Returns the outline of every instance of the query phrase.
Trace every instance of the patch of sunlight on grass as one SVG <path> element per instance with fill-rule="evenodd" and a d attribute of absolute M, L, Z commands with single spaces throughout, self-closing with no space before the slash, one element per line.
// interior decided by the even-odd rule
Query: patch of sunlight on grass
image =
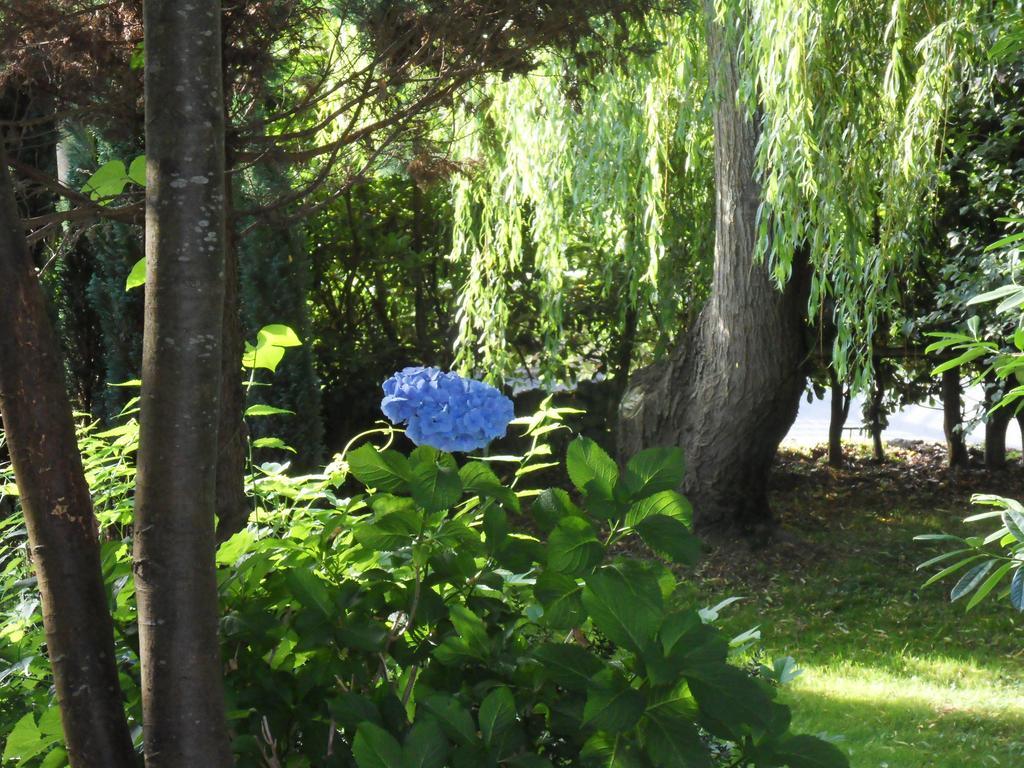
<path fill-rule="evenodd" d="M 967 768 L 971 766 L 992 766 L 1014 768 L 1024 765 L 1024 687 L 1020 682 L 1002 683 L 987 670 L 957 659 L 907 657 L 902 665 L 908 674 L 895 673 L 890 669 L 843 661 L 821 665 L 803 665 L 804 672 L 783 692 L 782 699 L 794 707 L 794 726 L 801 731 L 839 737 L 838 745 L 849 753 L 853 768 Z"/>
<path fill-rule="evenodd" d="M 990 674 L 981 669 L 957 668 L 955 660 L 941 659 L 936 661 L 917 659 L 916 664 L 924 674 L 906 676 L 893 674 L 888 670 L 846 662 L 821 667 L 815 666 L 804 667 L 804 672 L 793 684 L 793 689 L 813 693 L 826 698 L 845 701 L 904 703 L 934 708 L 936 712 L 957 710 L 982 712 L 994 715 L 1024 717 L 1024 688 L 1020 685 L 1002 685 L 992 679 Z"/>

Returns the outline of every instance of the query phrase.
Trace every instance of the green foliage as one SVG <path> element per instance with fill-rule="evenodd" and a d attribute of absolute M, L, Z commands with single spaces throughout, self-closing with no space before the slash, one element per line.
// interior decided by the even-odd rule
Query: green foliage
<path fill-rule="evenodd" d="M 126 186 L 130 183 L 143 187 L 146 185 L 146 159 L 144 155 L 140 155 L 131 162 L 130 166 L 126 167 L 124 162 L 118 159 L 110 160 L 103 164 L 91 175 L 82 188 L 83 192 L 102 205 L 106 205 L 123 193 Z"/>
<path fill-rule="evenodd" d="M 246 362 L 274 372 L 274 388 L 249 388 L 249 404 L 264 404 L 294 412 L 295 418 L 270 417 L 250 425 L 256 440 L 277 437 L 298 451 L 291 459 L 301 472 L 322 464 L 324 430 L 321 412 L 321 389 L 314 363 L 314 331 L 311 324 L 309 296 L 312 282 L 310 251 L 315 247 L 306 237 L 304 227 L 286 220 L 279 223 L 262 217 L 242 216 L 237 223 L 239 233 L 237 242 L 243 333 L 246 338 L 257 337 L 255 354 L 247 347 Z M 246 169 L 236 175 L 235 187 L 236 203 L 241 209 L 257 207 L 265 200 L 288 196 L 300 181 L 268 164 Z M 288 339 L 268 335 L 267 318 L 294 330 Z M 278 458 L 283 454 L 262 452 L 259 459 Z M 296 347 L 282 359 L 283 349 Z"/>
<path fill-rule="evenodd" d="M 677 598 L 677 576 L 662 562 L 619 554 L 640 526 L 662 517 L 680 524 L 666 533 L 682 542 L 693 539 L 677 515 L 683 504 L 651 505 L 682 469 L 678 450 L 646 451 L 622 473 L 598 446 L 582 438 L 572 443 L 568 460 L 581 504 L 559 488 L 540 491 L 521 487 L 521 480 L 550 461 L 543 437 L 558 430 L 565 411 L 546 403 L 538 416 L 519 421 L 532 448 L 515 462 L 468 458 L 461 466 L 449 455 L 424 447 L 407 455 L 363 443 L 315 475 L 291 476 L 279 465 L 264 464 L 249 482 L 255 509 L 249 526 L 222 545 L 217 554 L 229 715 L 238 765 L 352 766 L 358 768 L 493 766 L 614 766 L 711 766 L 712 744 L 727 744 L 734 766 L 846 766 L 835 746 L 788 733 L 789 716 L 770 686 L 728 663 L 730 641 Z M 138 684 L 129 536 L 132 445 L 137 429 L 129 412 L 123 428 L 82 435 L 94 496 L 105 535 L 104 556 L 129 712 L 137 723 Z M 51 704 L 38 603 L 31 582 L 10 583 L 26 566 L 23 550 L 3 580 L 1 652 L 11 668 L 0 706 L 3 730 L 19 726 L 9 755 L 34 753 L 30 766 L 57 742 L 38 717 Z M 62 761 L 58 746 L 45 755 L 54 767 Z"/>
<path fill-rule="evenodd" d="M 981 512 L 964 519 L 968 523 L 991 520 L 997 524 L 996 529 L 984 537 L 976 536 L 964 538 L 943 534 L 929 534 L 916 537 L 918 541 L 949 542 L 955 549 L 932 558 L 920 565 L 918 570 L 934 566 L 941 568 L 925 582 L 924 587 L 956 575 L 957 579 L 951 590 L 950 598 L 953 602 L 967 597 L 966 610 L 970 610 L 995 591 L 999 598 L 1009 598 L 1011 605 L 1019 611 L 1024 611 L 1024 534 L 1024 507 L 1016 500 L 995 495 L 975 494 L 973 504 L 994 507 L 989 511 Z"/>
<path fill-rule="evenodd" d="M 565 78 L 566 62 L 556 54 L 544 57 L 538 72 L 488 84 L 484 108 L 470 107 L 461 117 L 457 155 L 472 171 L 455 177 L 452 258 L 469 270 L 459 301 L 457 363 L 464 368 L 476 366 L 493 376 L 509 374 L 524 364 L 550 379 L 563 379 L 571 369 L 582 379 L 597 368 L 616 371 L 624 344 L 628 355 L 638 335 L 645 358 L 666 345 L 696 313 L 709 283 L 713 219 L 711 126 L 705 100 L 707 70 L 700 12 L 687 11 L 677 15 L 654 15 L 650 23 L 659 39 L 653 50 L 639 31 L 627 42 L 625 58 L 620 49 L 594 52 L 601 63 L 592 70 Z M 639 328 L 630 328 L 630 312 L 639 310 Z"/>

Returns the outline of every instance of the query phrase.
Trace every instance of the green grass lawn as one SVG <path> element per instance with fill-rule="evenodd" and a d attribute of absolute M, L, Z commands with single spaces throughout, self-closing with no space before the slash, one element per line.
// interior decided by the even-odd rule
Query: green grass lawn
<path fill-rule="evenodd" d="M 1023 495 L 1024 469 L 989 475 L 982 471 L 947 480 L 934 458 L 908 454 L 880 469 L 860 460 L 850 469 L 835 473 L 806 454 L 787 454 L 777 476 L 774 507 L 786 533 L 781 542 L 761 551 L 720 547 L 710 554 L 699 574 L 700 598 L 710 604 L 726 596 L 741 595 L 747 599 L 723 612 L 722 626 L 737 633 L 759 624 L 768 658 L 793 655 L 804 673 L 782 691 L 782 699 L 793 706 L 796 729 L 837 738 L 855 768 L 965 768 L 977 766 L 1024 767 L 1024 615 L 1016 614 L 1006 602 L 989 599 L 965 616 L 963 603 L 948 603 L 950 583 L 919 589 L 926 577 L 914 567 L 940 549 L 912 541 L 915 534 L 939 531 L 962 532 L 970 494 L 981 491 Z"/>

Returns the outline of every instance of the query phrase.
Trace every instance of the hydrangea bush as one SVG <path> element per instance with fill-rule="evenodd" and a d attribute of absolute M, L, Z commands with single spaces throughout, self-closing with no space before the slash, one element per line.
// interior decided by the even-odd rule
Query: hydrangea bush
<path fill-rule="evenodd" d="M 720 766 L 768 768 L 846 768 L 847 760 L 832 743 L 789 732 L 789 710 L 774 699 L 789 663 L 751 673 L 730 660 L 750 636 L 731 639 L 713 625 L 714 614 L 687 603 L 676 574 L 699 557 L 700 546 L 689 530 L 690 506 L 678 490 L 684 467 L 679 449 L 644 450 L 621 468 L 593 441 L 577 437 L 563 460 L 572 488 L 529 488 L 529 480 L 556 461 L 546 440 L 570 411 L 545 403 L 536 415 L 515 421 L 530 448 L 522 455 L 459 461 L 425 440 L 468 443 L 482 432 L 504 433 L 510 412 L 494 395 L 435 371 L 397 375 L 387 408 L 411 424 L 448 407 L 455 424 L 466 425 L 474 408 L 485 426 L 416 429 L 422 444 L 408 455 L 364 442 L 315 475 L 293 476 L 284 465 L 265 464 L 250 480 L 255 511 L 248 527 L 220 546 L 217 557 L 227 701 L 236 766 L 248 768 L 705 768 Z M 4 756 L 27 768 L 60 768 L 65 764 L 54 719 L 39 609 L 32 582 L 25 579 L 0 598 L 0 651 L 8 679 L 0 689 L 0 725 L 11 729 Z M 111 594 L 126 707 L 134 726 L 140 717 L 136 614 L 131 583 L 130 526 L 103 543 L 104 571 Z M 94 498 L 102 520 L 114 509 L 119 520 L 131 488 L 131 456 L 137 433 L 131 430 L 94 436 L 119 448 L 91 463 Z M 641 542 L 651 550 L 645 557 L 624 556 Z"/>
<path fill-rule="evenodd" d="M 380 408 L 393 424 L 407 424 L 406 434 L 416 445 L 428 445 L 447 452 L 468 452 L 486 447 L 493 440 L 503 437 L 514 416 L 513 403 L 492 386 L 432 367 L 407 367 L 388 379 L 383 385 L 384 395 Z"/>

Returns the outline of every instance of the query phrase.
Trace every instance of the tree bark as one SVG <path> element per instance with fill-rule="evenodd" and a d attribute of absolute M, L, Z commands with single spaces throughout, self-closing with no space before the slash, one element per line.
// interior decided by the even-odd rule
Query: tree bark
<path fill-rule="evenodd" d="M 237 237 L 234 227 L 233 192 L 230 184 L 225 184 L 225 256 L 220 405 L 219 415 L 216 505 L 217 523 L 216 534 L 218 542 L 223 542 L 246 526 L 250 510 L 245 491 L 245 478 L 247 453 L 246 428 L 244 419 L 245 395 L 242 383 L 241 361 L 244 350 L 244 342 L 240 309 L 240 270 Z"/>
<path fill-rule="evenodd" d="M 960 379 L 960 369 L 957 367 L 943 372 L 941 386 L 941 393 L 944 418 L 943 423 L 947 449 L 947 465 L 951 468 L 968 466 L 968 456 L 965 438 L 961 430 L 962 424 L 962 404 L 961 400 L 962 390 Z"/>
<path fill-rule="evenodd" d="M 829 371 L 831 394 L 831 402 L 828 444 L 828 461 L 830 466 L 839 468 L 845 464 L 845 458 L 842 443 L 842 435 L 848 417 L 852 399 L 849 392 L 843 385 L 835 371 L 830 364 Z"/>
<path fill-rule="evenodd" d="M 184 768 L 230 765 L 218 638 L 218 600 L 214 558 L 219 405 L 221 382 L 225 255 L 224 105 L 221 62 L 220 3 L 215 0 L 195 0 L 187 12 L 175 0 L 147 0 L 144 8 L 147 180 L 145 320 L 135 532 L 135 581 L 138 603 L 146 768 Z"/>
<path fill-rule="evenodd" d="M 794 276 L 784 290 L 778 290 L 765 264 L 753 262 L 761 192 L 755 177 L 756 125 L 736 98 L 739 82 L 735 49 L 725 41 L 725 31 L 715 22 L 713 10 L 708 10 L 708 35 L 715 109 L 716 233 L 712 294 L 691 330 L 667 358 L 634 375 L 620 406 L 619 451 L 624 457 L 641 448 L 656 445 L 682 445 L 687 459 L 685 490 L 693 502 L 696 525 L 703 530 L 716 529 L 750 534 L 772 528 L 773 520 L 767 497 L 768 476 L 779 445 L 795 418 L 804 386 L 806 349 L 802 328 L 806 302 L 806 263 L 794 264 Z"/>
<path fill-rule="evenodd" d="M 1021 462 L 1024 466 L 1024 411 L 1022 411 L 1013 416 L 1018 425 L 1022 440 Z"/>
<path fill-rule="evenodd" d="M 985 384 L 985 406 L 986 410 L 985 429 L 984 460 L 987 469 L 1004 469 L 1006 465 L 1006 437 L 1009 424 L 1013 417 L 1013 409 L 1009 407 L 1000 408 L 991 413 L 987 412 L 998 403 L 999 398 L 996 381 L 991 377 Z"/>
<path fill-rule="evenodd" d="M 71 768 L 128 768 L 136 764 L 118 679 L 108 595 L 102 576 L 97 526 L 78 448 L 59 350 L 17 210 L 4 152 L 0 145 L 0 283 L 4 291 L 0 306 L 0 412 L 19 490 L 43 609 L 43 621 Z"/>
<path fill-rule="evenodd" d="M 868 428 L 872 439 L 873 455 L 874 461 L 878 463 L 884 462 L 886 457 L 882 437 L 885 426 L 884 401 L 885 389 L 881 376 L 882 369 L 880 365 L 876 365 L 874 378 L 872 384 L 871 398 L 868 407 Z"/>

